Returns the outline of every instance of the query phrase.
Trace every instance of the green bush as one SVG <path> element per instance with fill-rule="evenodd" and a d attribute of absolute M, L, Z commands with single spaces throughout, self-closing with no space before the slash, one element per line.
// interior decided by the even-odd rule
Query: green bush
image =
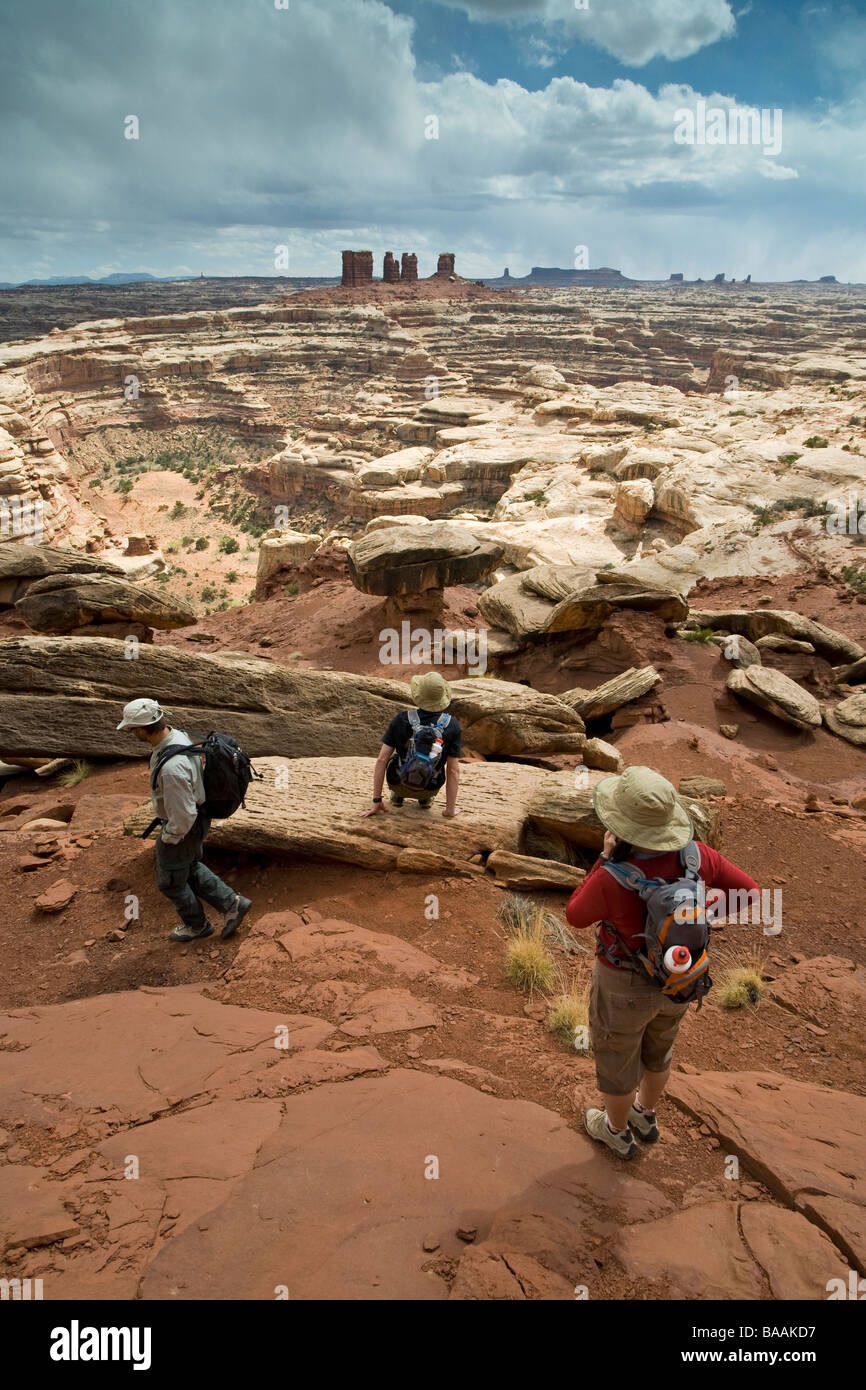
<path fill-rule="evenodd" d="M 195 551 L 203 551 L 209 548 L 209 540 L 205 537 L 198 537 L 195 542 Z"/>
<path fill-rule="evenodd" d="M 174 520 L 183 518 L 187 515 L 188 509 L 180 500 L 176 500 L 172 508 L 170 515 L 170 519 Z"/>
<path fill-rule="evenodd" d="M 791 452 L 779 456 L 779 462 L 789 466 L 799 460 L 803 456 L 799 453 Z"/>
<path fill-rule="evenodd" d="M 218 547 L 219 552 L 225 554 L 231 554 L 236 553 L 239 549 L 239 542 L 232 536 L 225 535 L 219 538 Z"/>
<path fill-rule="evenodd" d="M 213 600 L 216 596 L 216 590 L 212 585 L 208 584 L 202 587 L 200 595 L 202 601 L 207 602 Z"/>
<path fill-rule="evenodd" d="M 237 583 L 239 576 L 237 570 L 231 570 L 225 575 L 227 583 Z"/>
<path fill-rule="evenodd" d="M 824 448 L 828 447 L 828 441 L 826 438 L 819 436 L 811 436 L 804 441 L 804 446 L 810 448 Z"/>

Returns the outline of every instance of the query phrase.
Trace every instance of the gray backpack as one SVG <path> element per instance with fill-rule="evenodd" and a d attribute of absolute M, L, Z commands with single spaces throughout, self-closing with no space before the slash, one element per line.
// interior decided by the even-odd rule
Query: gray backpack
<path fill-rule="evenodd" d="M 640 894 L 646 908 L 646 923 L 643 935 L 643 948 L 637 952 L 630 951 L 610 921 L 603 923 L 618 941 L 629 962 L 625 967 L 640 974 L 644 973 L 669 997 L 682 1003 L 697 999 L 699 1009 L 703 998 L 711 987 L 708 953 L 710 930 L 706 909 L 706 889 L 700 877 L 700 851 L 693 840 L 679 854 L 684 876 L 670 882 L 658 878 L 648 879 L 632 864 L 606 862 L 603 867 L 623 886 Z M 664 958 L 667 951 L 673 946 L 686 946 L 692 961 L 687 971 L 672 973 L 665 965 Z M 603 950 L 605 958 L 621 967 L 624 963 L 609 950 Z"/>

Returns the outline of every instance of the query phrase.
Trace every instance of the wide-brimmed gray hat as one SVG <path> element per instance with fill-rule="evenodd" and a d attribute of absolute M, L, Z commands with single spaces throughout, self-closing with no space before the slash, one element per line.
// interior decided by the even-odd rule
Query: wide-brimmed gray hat
<path fill-rule="evenodd" d="M 593 802 L 595 811 L 604 826 L 618 838 L 640 849 L 662 852 L 682 849 L 694 836 L 692 821 L 678 799 L 674 786 L 665 778 L 648 767 L 634 765 L 621 774 L 604 778 L 594 787 Z"/>
<path fill-rule="evenodd" d="M 124 708 L 122 719 L 116 730 L 123 730 L 135 727 L 147 727 L 157 722 L 164 717 L 165 713 L 157 701 L 149 698 L 140 698 L 127 703 Z"/>
<path fill-rule="evenodd" d="M 441 674 L 435 671 L 413 676 L 409 684 L 412 698 L 418 708 L 434 712 L 444 711 L 451 702 L 452 697 L 450 687 Z"/>

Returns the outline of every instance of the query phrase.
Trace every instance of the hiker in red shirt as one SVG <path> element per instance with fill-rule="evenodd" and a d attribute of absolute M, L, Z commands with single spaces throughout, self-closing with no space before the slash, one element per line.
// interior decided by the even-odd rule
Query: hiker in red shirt
<path fill-rule="evenodd" d="M 584 1122 L 588 1133 L 625 1159 L 639 1152 L 631 1129 L 650 1142 L 659 1136 L 654 1109 L 668 1081 L 674 1040 L 689 1004 L 667 996 L 642 967 L 630 959 L 623 946 L 636 953 L 641 948 L 647 913 L 641 896 L 619 882 L 604 864 L 633 864 L 644 878 L 676 881 L 683 875 L 680 854 L 693 840 L 693 826 L 671 783 L 647 767 L 631 767 L 621 775 L 604 778 L 594 788 L 594 808 L 606 831 L 602 853 L 568 903 L 566 917 L 576 930 L 598 923 L 596 958 L 590 990 L 589 1024 L 603 1109 L 587 1109 Z M 700 878 L 707 890 L 706 901 L 708 917 L 727 890 L 740 890 L 740 902 L 760 893 L 757 882 L 699 840 Z"/>

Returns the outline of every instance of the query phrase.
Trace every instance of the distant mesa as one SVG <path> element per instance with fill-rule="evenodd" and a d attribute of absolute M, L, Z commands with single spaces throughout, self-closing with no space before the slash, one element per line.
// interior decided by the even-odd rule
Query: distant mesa
<path fill-rule="evenodd" d="M 670 276 L 670 280 L 674 282 L 684 282 L 684 274 L 681 272 L 678 273 L 672 273 Z"/>
<path fill-rule="evenodd" d="M 820 277 L 818 283 L 827 283 L 834 284 L 838 283 L 836 275 L 826 275 Z"/>
<path fill-rule="evenodd" d="M 350 287 L 373 284 L 373 252 L 366 250 L 343 250 L 341 286 Z M 418 254 L 403 252 L 399 268 L 394 254 L 389 251 L 384 254 L 382 281 L 388 284 L 404 282 L 414 282 L 418 280 Z M 449 278 L 454 276 L 455 253 L 440 253 L 438 260 L 436 276 Z"/>
<path fill-rule="evenodd" d="M 636 285 L 640 282 L 624 277 L 619 270 L 606 267 L 578 270 L 555 267 L 542 267 L 534 266 L 526 277 L 512 277 L 507 267 L 502 277 L 482 281 L 487 287 L 496 288 L 508 286 L 512 288 L 523 287 L 610 287 Z"/>

